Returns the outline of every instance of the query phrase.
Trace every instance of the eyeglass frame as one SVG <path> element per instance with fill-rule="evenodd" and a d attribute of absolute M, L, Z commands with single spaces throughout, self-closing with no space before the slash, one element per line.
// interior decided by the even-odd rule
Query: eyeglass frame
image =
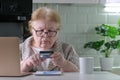
<path fill-rule="evenodd" d="M 35 34 L 39 37 L 42 37 L 44 32 L 45 35 L 46 33 L 48 37 L 55 37 L 57 33 L 57 30 L 55 31 L 56 30 L 52 31 L 54 30 L 49 30 L 46 32 L 43 31 L 45 30 L 36 30 L 33 26 L 32 29 L 37 33 Z M 54 35 L 52 35 L 54 36 L 50 35 L 50 32 L 54 33 Z M 39 35 L 38 32 L 41 32 Z"/>

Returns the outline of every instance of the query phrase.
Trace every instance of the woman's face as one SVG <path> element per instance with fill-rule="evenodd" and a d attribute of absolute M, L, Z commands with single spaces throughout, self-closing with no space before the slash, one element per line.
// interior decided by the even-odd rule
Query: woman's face
<path fill-rule="evenodd" d="M 51 49 L 53 46 L 57 38 L 57 35 L 58 27 L 56 27 L 56 23 L 48 21 L 40 20 L 35 20 L 37 21 L 33 21 L 32 24 L 32 34 L 34 39 L 34 43 L 32 43 L 36 46 L 34 47 L 39 47 L 45 50 L 47 49 Z"/>

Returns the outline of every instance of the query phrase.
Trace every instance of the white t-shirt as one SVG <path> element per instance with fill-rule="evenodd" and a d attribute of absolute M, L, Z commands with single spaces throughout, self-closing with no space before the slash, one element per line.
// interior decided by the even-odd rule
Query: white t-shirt
<path fill-rule="evenodd" d="M 41 63 L 41 67 L 39 67 L 39 70 L 47 71 L 48 69 L 49 64 L 51 59 L 49 58 L 48 58 L 43 62 Z M 32 47 L 33 51 L 37 54 L 41 51 L 42 51 L 40 48 Z"/>

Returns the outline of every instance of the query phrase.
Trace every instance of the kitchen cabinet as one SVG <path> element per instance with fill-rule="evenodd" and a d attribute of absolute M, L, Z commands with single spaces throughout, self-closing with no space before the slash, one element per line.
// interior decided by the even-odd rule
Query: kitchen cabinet
<path fill-rule="evenodd" d="M 99 0 L 100 5 L 101 4 L 110 3 L 120 3 L 120 0 Z"/>
<path fill-rule="evenodd" d="M 106 2 L 106 0 L 99 0 L 100 5 L 101 4 L 105 4 Z"/>
<path fill-rule="evenodd" d="M 33 0 L 33 3 L 93 3 L 94 4 L 99 3 L 99 0 Z"/>
<path fill-rule="evenodd" d="M 120 3 L 120 0 L 106 0 L 106 3 Z"/>
<path fill-rule="evenodd" d="M 120 0 L 33 0 L 33 3 L 75 3 L 88 4 L 99 4 L 112 3 L 120 3 Z"/>

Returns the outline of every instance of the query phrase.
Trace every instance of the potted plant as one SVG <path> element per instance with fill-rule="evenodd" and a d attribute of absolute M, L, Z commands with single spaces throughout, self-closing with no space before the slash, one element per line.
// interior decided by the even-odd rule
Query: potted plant
<path fill-rule="evenodd" d="M 103 24 L 99 26 L 95 27 L 96 34 L 98 34 L 104 37 L 104 39 L 96 41 L 91 41 L 84 44 L 84 48 L 90 48 L 100 52 L 105 57 L 100 58 L 100 62 L 104 62 L 105 63 L 100 63 L 101 67 L 101 70 L 111 70 L 112 68 L 113 60 L 114 59 L 110 57 L 111 54 L 113 50 L 118 49 L 120 49 L 120 39 L 119 41 L 116 37 L 120 35 L 120 21 L 119 19 L 118 24 L 119 27 L 112 26 L 104 24 Z"/>

